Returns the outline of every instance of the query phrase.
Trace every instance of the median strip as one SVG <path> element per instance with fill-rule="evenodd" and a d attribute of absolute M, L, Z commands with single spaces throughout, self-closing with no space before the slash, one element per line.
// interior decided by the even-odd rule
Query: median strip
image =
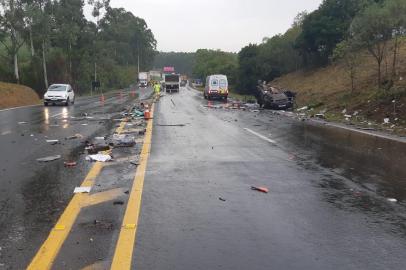
<path fill-rule="evenodd" d="M 118 270 L 122 270 L 131 269 L 133 251 L 134 249 L 139 216 L 141 208 L 141 203 L 145 174 L 149 157 L 152 137 L 153 117 L 148 121 L 144 142 L 140 158 L 140 164 L 137 169 L 124 218 L 123 219 L 122 226 L 112 262 L 111 269 Z M 154 105 L 152 105 L 151 111 L 152 115 L 154 111 Z"/>

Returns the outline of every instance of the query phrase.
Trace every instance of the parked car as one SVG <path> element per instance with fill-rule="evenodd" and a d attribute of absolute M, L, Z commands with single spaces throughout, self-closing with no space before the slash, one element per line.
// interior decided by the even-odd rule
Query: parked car
<path fill-rule="evenodd" d="M 75 100 L 75 94 L 70 84 L 52 84 L 44 95 L 44 105 L 47 106 L 50 104 L 63 104 L 67 106 L 69 106 L 69 104 L 74 104 Z"/>
<path fill-rule="evenodd" d="M 228 88 L 228 83 L 227 76 L 225 75 L 211 75 L 206 78 L 206 85 L 204 91 L 204 99 L 221 98 L 227 100 L 229 91 Z"/>

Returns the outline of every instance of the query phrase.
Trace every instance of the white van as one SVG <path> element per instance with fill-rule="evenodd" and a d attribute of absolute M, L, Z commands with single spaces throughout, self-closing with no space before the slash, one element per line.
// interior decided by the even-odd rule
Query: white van
<path fill-rule="evenodd" d="M 227 76 L 225 75 L 211 75 L 206 78 L 206 84 L 204 92 L 204 99 L 221 98 L 227 100 L 229 91 L 228 88 L 228 83 Z"/>

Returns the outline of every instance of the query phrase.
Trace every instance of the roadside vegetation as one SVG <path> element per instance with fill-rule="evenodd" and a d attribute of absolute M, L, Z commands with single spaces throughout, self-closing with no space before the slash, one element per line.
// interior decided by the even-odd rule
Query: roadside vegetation
<path fill-rule="evenodd" d="M 139 18 L 122 8 L 111 8 L 108 0 L 99 1 L 93 0 L 84 1 L 80 0 L 12 0 L 8 1 L 0 1 L 0 57 L 1 61 L 0 70 L 0 81 L 24 84 L 34 89 L 41 95 L 50 83 L 70 83 L 79 95 L 89 91 L 93 80 L 100 80 L 102 89 L 108 89 L 125 87 L 136 81 L 138 60 L 141 69 L 146 69 L 150 67 L 155 53 L 156 41 L 153 34 L 143 19 Z M 93 6 L 93 19 L 90 21 L 85 18 L 83 10 L 85 3 Z"/>

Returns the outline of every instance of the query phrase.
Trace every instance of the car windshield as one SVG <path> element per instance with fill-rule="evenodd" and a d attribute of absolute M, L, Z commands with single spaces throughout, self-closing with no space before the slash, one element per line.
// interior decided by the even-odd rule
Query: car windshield
<path fill-rule="evenodd" d="M 219 80 L 215 79 L 213 81 L 212 79 L 211 85 L 214 86 L 218 86 L 218 81 Z"/>
<path fill-rule="evenodd" d="M 67 87 L 68 86 L 62 85 L 51 85 L 48 90 L 49 91 L 66 91 Z"/>

